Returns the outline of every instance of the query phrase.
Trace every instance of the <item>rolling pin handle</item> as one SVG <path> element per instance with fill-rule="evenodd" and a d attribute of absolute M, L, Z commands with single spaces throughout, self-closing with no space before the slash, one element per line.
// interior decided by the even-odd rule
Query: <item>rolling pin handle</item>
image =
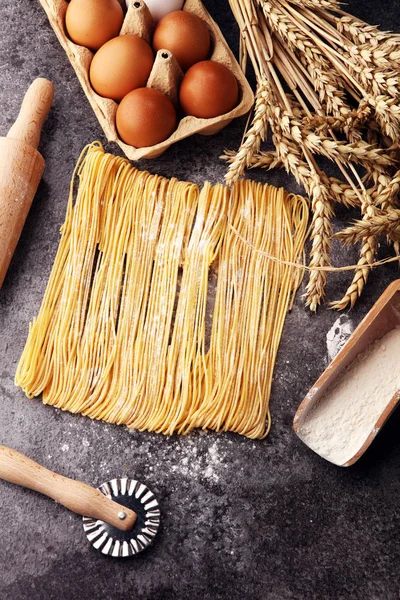
<path fill-rule="evenodd" d="M 39 145 L 42 126 L 48 114 L 52 104 L 54 95 L 54 86 L 50 81 L 44 78 L 36 78 L 27 91 L 21 106 L 20 112 L 16 121 L 9 131 L 7 137 L 16 140 L 20 141 L 37 149 Z"/>

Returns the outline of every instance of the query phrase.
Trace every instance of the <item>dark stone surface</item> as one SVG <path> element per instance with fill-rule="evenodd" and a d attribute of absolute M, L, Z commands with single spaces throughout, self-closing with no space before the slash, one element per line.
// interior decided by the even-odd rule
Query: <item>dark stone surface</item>
<path fill-rule="evenodd" d="M 287 318 L 275 373 L 271 405 L 274 423 L 270 438 L 255 442 L 238 436 L 194 433 L 186 438 L 167 438 L 99 423 L 43 406 L 39 400 L 27 400 L 12 380 L 25 341 L 29 321 L 37 314 L 54 257 L 65 212 L 70 174 L 83 146 L 95 139 L 105 140 L 80 85 L 37 0 L 0 2 L 0 131 L 5 133 L 17 114 L 22 97 L 31 80 L 40 74 L 53 80 L 56 87 L 55 105 L 44 128 L 41 149 L 47 161 L 47 168 L 0 296 L 0 440 L 53 469 L 96 485 L 114 476 L 129 474 L 148 484 L 158 496 L 163 510 L 163 527 L 155 545 L 138 558 L 124 563 L 101 557 L 85 541 L 80 518 L 39 495 L 0 481 L 0 600 L 105 598 L 149 600 L 221 599 L 294 600 L 394 600 L 400 597 L 399 571 L 400 411 L 396 412 L 366 456 L 352 468 L 344 470 L 327 463 L 307 449 L 291 431 L 293 415 L 301 399 L 328 363 L 326 337 L 339 315 L 324 308 L 312 316 L 304 307 L 299 293 L 294 310 Z M 238 147 L 244 123 L 241 119 L 213 138 L 194 137 L 174 146 L 162 158 L 141 164 L 153 172 L 198 181 L 222 181 L 226 166 L 217 159 L 224 147 Z M 368 21 L 395 30 L 400 30 L 398 2 L 350 1 L 349 10 Z M 357 308 L 345 317 L 355 327 L 390 281 L 398 276 L 397 267 L 390 265 L 375 271 Z M 226 0 L 205 3 L 235 50 L 238 32 Z M 330 276 L 327 292 L 330 299 L 338 298 L 351 278 L 351 273 Z M 296 189 L 291 179 L 279 171 L 268 176 L 255 170 L 250 176 Z M 353 261 L 356 255 L 335 246 L 334 262 Z"/>

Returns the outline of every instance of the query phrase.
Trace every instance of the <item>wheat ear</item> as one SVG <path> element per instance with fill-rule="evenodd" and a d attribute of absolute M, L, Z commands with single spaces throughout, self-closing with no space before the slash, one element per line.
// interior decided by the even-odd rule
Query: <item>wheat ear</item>
<path fill-rule="evenodd" d="M 375 254 L 378 247 L 378 240 L 374 235 L 362 238 L 362 246 L 359 259 L 357 265 L 358 267 L 355 273 L 352 281 L 345 294 L 341 300 L 331 303 L 331 308 L 338 310 L 344 310 L 349 306 L 353 308 L 357 300 L 361 295 L 368 278 L 370 269 L 369 265 L 373 263 Z M 365 195 L 365 199 L 362 208 L 364 214 L 363 221 L 366 222 L 375 217 L 377 213 L 377 209 L 372 203 L 369 197 Z"/>
<path fill-rule="evenodd" d="M 378 214 L 367 220 L 357 220 L 350 226 L 336 233 L 334 237 L 341 240 L 347 245 L 354 244 L 363 238 L 370 237 L 377 237 L 381 235 L 387 235 L 394 241 L 400 241 L 400 210 L 396 209 L 389 209 L 386 213 Z"/>
<path fill-rule="evenodd" d="M 265 140 L 267 129 L 267 117 L 266 100 L 268 93 L 266 89 L 267 82 L 263 79 L 258 84 L 255 99 L 255 107 L 253 120 L 251 126 L 246 133 L 243 141 L 225 176 L 226 183 L 230 185 L 240 178 L 243 174 L 246 168 L 251 162 L 253 155 L 257 153 L 260 147 L 261 142 Z"/>
<path fill-rule="evenodd" d="M 314 267 L 327 266 L 331 263 L 329 259 L 330 241 L 332 230 L 331 220 L 333 212 L 328 191 L 325 185 L 324 186 L 315 172 L 310 182 L 310 188 L 309 192 L 312 199 L 312 209 L 313 213 L 311 238 L 312 240 L 312 248 L 310 254 L 309 268 Z M 311 270 L 306 289 L 306 304 L 314 313 L 325 297 L 325 287 L 327 275 L 325 271 Z"/>

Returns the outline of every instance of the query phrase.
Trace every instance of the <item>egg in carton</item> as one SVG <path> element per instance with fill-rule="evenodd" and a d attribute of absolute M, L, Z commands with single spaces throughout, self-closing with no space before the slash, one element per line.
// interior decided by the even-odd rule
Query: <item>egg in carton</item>
<path fill-rule="evenodd" d="M 120 139 L 115 124 L 118 104 L 114 101 L 100 96 L 93 90 L 89 78 L 89 71 L 93 53 L 88 49 L 72 42 L 68 37 L 65 26 L 65 17 L 68 5 L 67 0 L 40 0 L 49 20 L 77 75 L 84 91 L 109 142 L 116 142 L 127 157 L 132 160 L 157 157 L 167 150 L 172 144 L 194 134 L 213 135 L 225 127 L 235 118 L 247 114 L 254 102 L 254 95 L 241 69 L 218 27 L 204 7 L 200 0 L 186 0 L 182 9 L 195 14 L 206 23 L 211 37 L 212 51 L 210 59 L 221 63 L 230 69 L 236 78 L 239 88 L 239 101 L 235 108 L 221 116 L 207 119 L 190 116 L 185 116 L 180 120 L 176 129 L 168 139 L 154 146 L 138 148 L 128 145 Z M 178 93 L 183 74 L 173 54 L 167 50 L 159 50 L 156 55 L 153 67 L 146 85 L 167 94 L 176 107 L 178 103 Z M 120 35 L 135 34 L 150 43 L 153 30 L 155 25 L 150 12 L 143 0 L 130 0 Z"/>

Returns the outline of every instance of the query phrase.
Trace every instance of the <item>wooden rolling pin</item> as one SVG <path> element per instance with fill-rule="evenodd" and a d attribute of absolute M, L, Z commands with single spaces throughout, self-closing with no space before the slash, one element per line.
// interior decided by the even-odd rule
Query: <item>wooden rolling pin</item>
<path fill-rule="evenodd" d="M 42 126 L 52 104 L 54 93 L 54 88 L 51 82 L 42 78 L 38 78 L 31 84 L 24 98 L 18 118 L 8 133 L 7 137 L 0 137 L 0 288 L 1 288 L 27 216 L 42 176 L 45 166 L 45 161 L 37 149 L 39 144 Z"/>

